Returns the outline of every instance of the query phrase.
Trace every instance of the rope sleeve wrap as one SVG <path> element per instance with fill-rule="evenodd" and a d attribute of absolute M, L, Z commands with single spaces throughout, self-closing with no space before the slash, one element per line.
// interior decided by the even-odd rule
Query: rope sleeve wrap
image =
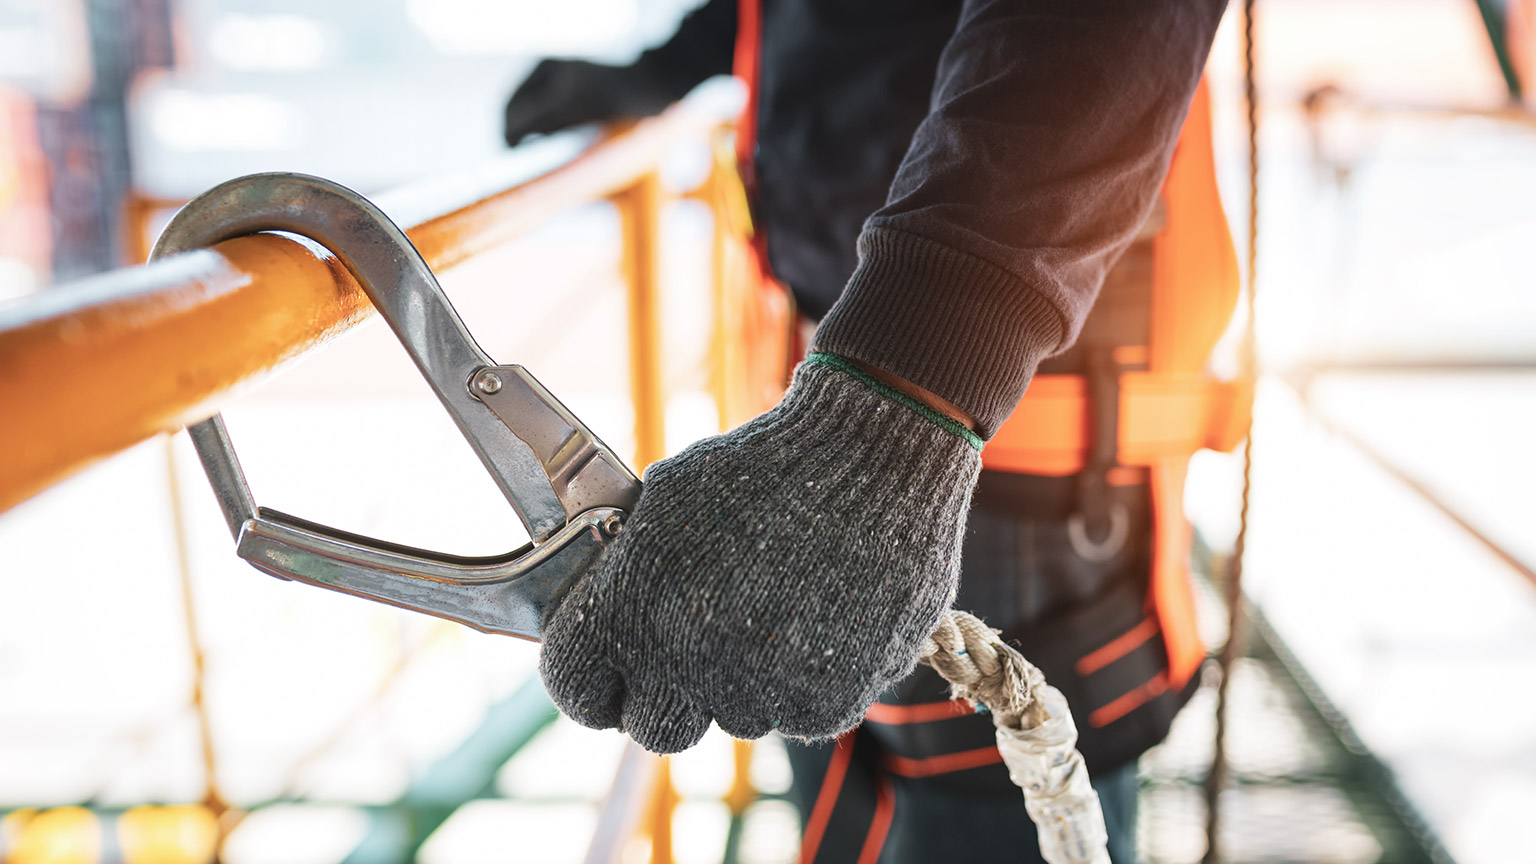
<path fill-rule="evenodd" d="M 1023 790 L 1026 810 L 1037 827 L 1042 858 L 1050 864 L 1109 864 L 1107 837 L 1100 801 L 1092 787 L 1081 755 L 1075 748 L 1078 733 L 1063 694 L 1047 685 L 1041 672 L 975 616 L 954 609 L 945 616 L 924 647 L 922 660 L 950 682 L 953 696 L 987 708 L 995 721 L 997 743 L 1013 782 Z"/>

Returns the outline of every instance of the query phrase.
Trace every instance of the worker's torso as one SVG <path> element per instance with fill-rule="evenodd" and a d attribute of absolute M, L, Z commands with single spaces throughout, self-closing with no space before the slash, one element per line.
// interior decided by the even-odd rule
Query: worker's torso
<path fill-rule="evenodd" d="M 857 262 L 856 241 L 864 220 L 882 205 L 915 130 L 926 115 L 940 53 L 956 25 L 960 3 L 949 0 L 750 0 L 762 4 L 761 68 L 757 99 L 758 134 L 755 155 L 757 182 L 756 216 L 768 240 L 769 258 L 776 276 L 791 288 L 802 312 L 820 319 L 837 299 Z"/>
<path fill-rule="evenodd" d="M 1201 368 L 1235 298 L 1235 271 L 1210 162 L 1208 103 L 1197 99 L 1199 148 L 1180 147 L 1170 185 L 1147 227 L 1110 271 L 1076 344 L 1043 363 L 1020 409 L 989 446 L 976 503 L 1003 527 L 995 532 L 1009 549 L 968 550 L 960 599 L 1007 626 L 1069 696 L 1083 732 L 1082 749 L 1096 771 L 1122 763 L 1162 738 L 1201 657 L 1185 566 L 1187 541 L 1179 493 L 1189 453 L 1216 440 L 1205 417 L 1184 410 L 1192 399 L 1207 414 L 1222 401 L 1208 394 Z M 950 0 L 743 0 L 744 16 L 761 3 L 752 170 L 755 215 L 774 276 L 790 287 L 803 312 L 818 318 L 835 302 L 857 263 L 856 241 L 866 218 L 882 206 L 914 132 L 927 115 L 940 54 L 955 27 L 960 5 Z M 1112 560 L 1101 556 L 1117 529 L 1132 532 Z M 1162 221 L 1171 211 L 1185 229 L 1174 244 Z M 916 692 L 887 694 L 900 703 L 929 696 Z M 1113 524 L 1121 513 L 1139 514 L 1128 527 Z M 1104 411 L 1104 400 L 1134 410 Z M 903 740 L 921 726 L 901 725 Z"/>

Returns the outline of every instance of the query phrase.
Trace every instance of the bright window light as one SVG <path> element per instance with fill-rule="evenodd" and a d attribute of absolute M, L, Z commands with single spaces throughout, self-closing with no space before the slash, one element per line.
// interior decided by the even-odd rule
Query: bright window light
<path fill-rule="evenodd" d="M 273 861 L 288 864 L 333 864 L 346 858 L 364 838 L 369 826 L 368 816 L 358 809 L 338 806 L 297 806 L 281 805 L 256 810 L 241 821 L 226 841 L 223 859 L 231 864 L 268 864 Z"/>
<path fill-rule="evenodd" d="M 261 94 L 203 94 L 174 90 L 168 90 L 152 95 L 148 107 L 149 123 L 156 137 L 168 148 L 185 152 L 208 151 L 262 151 L 294 149 L 303 139 L 303 118 L 295 108 L 273 97 Z"/>
<path fill-rule="evenodd" d="M 638 24 L 636 0 L 566 0 L 557 4 L 536 0 L 407 0 L 407 14 L 438 51 L 451 55 L 500 54 L 589 54 L 599 52 L 631 36 Z"/>
<path fill-rule="evenodd" d="M 294 15 L 255 15 L 229 14 L 219 18 L 209 33 L 208 45 L 213 55 L 221 65 L 233 69 L 291 70 L 313 68 L 320 65 L 330 53 L 329 42 L 323 25 L 316 20 Z"/>

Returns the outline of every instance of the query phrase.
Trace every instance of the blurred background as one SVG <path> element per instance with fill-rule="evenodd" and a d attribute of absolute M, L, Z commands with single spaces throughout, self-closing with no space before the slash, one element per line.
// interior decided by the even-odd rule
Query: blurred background
<path fill-rule="evenodd" d="M 1532 4 L 1509 0 L 1260 0 L 1256 19 L 1261 158 L 1258 331 L 1261 360 L 1246 578 L 1247 649 L 1234 667 L 1220 851 L 1230 862 L 1536 862 L 1536 454 L 1536 115 L 1531 114 Z M 0 862 L 585 861 L 624 749 L 622 738 L 559 720 L 538 686 L 534 645 L 270 579 L 237 560 L 185 435 L 138 444 L 0 515 Z M 318 173 L 371 195 L 492 165 L 500 178 L 531 179 L 569 159 L 589 138 L 558 135 L 505 154 L 500 108 L 541 55 L 623 61 L 669 35 L 689 0 L 0 0 L 0 302 L 23 303 L 54 286 L 138 262 L 173 207 L 222 180 L 261 170 Z M 522 529 L 386 328 L 369 324 L 226 407 L 231 430 L 260 500 L 325 524 L 463 555 L 502 552 L 522 543 Z M 623 455 L 634 451 L 621 219 L 607 202 L 570 207 L 443 275 L 444 288 L 491 356 L 528 367 Z M 799 838 L 782 748 L 769 738 L 747 752 L 714 730 L 699 748 L 668 760 L 671 793 L 641 789 L 643 828 L 621 846 L 622 861 L 793 862 Z M 691 194 L 710 172 L 712 141 L 679 139 L 666 155 L 659 254 L 667 450 L 715 430 L 718 406 L 710 384 L 712 208 Z M 1147 862 L 1198 862 L 1207 852 L 1203 782 L 1212 759 L 1214 691 L 1204 688 L 1142 767 L 1141 853 Z M 1188 488 L 1208 645 L 1225 640 L 1219 577 L 1237 530 L 1241 458 L 1199 454 Z M 1248 207 L 1238 19 L 1230 13 L 1211 56 L 1218 169 L 1236 240 Z M 741 94 L 721 80 L 710 97 L 727 117 Z M 27 404 L 1 404 L 0 424 L 26 424 Z"/>

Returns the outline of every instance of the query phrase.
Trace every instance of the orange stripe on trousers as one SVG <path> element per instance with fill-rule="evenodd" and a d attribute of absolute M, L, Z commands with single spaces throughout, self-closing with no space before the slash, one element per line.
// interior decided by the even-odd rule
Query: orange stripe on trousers
<path fill-rule="evenodd" d="M 972 715 L 976 712 L 966 702 L 959 700 L 949 700 L 941 702 L 920 703 L 907 705 L 894 705 L 879 703 L 872 704 L 865 716 L 866 721 L 886 725 L 902 725 L 914 723 L 928 722 Z"/>
<path fill-rule="evenodd" d="M 856 864 L 876 864 L 881 852 L 893 821 L 894 809 L 894 784 L 889 776 L 882 776 L 877 793 L 876 808 L 863 846 Z"/>
<path fill-rule="evenodd" d="M 893 773 L 910 778 L 920 778 L 969 769 L 1002 762 L 1002 755 L 995 745 L 990 745 L 985 747 L 932 757 L 917 759 L 893 755 L 887 757 L 886 764 Z"/>
<path fill-rule="evenodd" d="M 1089 718 L 1090 724 L 1096 728 L 1103 727 L 1126 715 L 1151 699 L 1163 694 L 1169 689 L 1169 682 L 1166 671 L 1152 678 L 1145 683 L 1092 712 Z"/>
<path fill-rule="evenodd" d="M 1088 675 L 1123 657 L 1152 638 L 1158 631 L 1157 622 L 1151 618 L 1146 618 L 1139 625 L 1078 660 L 1075 668 L 1079 675 Z"/>
<path fill-rule="evenodd" d="M 854 744 L 854 733 L 845 733 L 834 745 L 834 750 L 815 803 L 804 830 L 800 855 L 800 864 L 813 864 L 815 857 L 845 780 Z"/>

